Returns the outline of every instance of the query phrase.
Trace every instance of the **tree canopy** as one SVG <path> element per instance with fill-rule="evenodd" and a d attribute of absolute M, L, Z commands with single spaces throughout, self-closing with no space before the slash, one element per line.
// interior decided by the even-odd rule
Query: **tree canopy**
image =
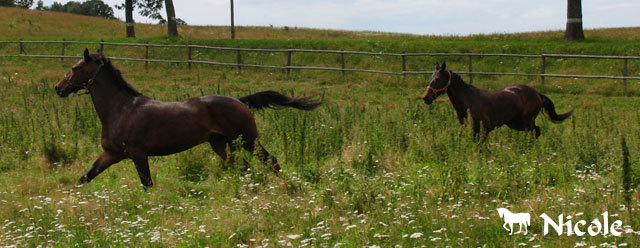
<path fill-rule="evenodd" d="M 56 2 L 49 6 L 44 6 L 40 0 L 37 5 L 36 9 L 40 10 L 44 10 L 77 14 L 91 16 L 96 16 L 103 17 L 109 19 L 116 19 L 114 15 L 114 11 L 111 7 L 100 0 L 88 0 L 83 2 L 79 2 L 71 1 L 63 4 Z"/>
<path fill-rule="evenodd" d="M 26 8 L 30 8 L 33 4 L 33 0 L 0 0 L 0 6 L 13 7 Z"/>

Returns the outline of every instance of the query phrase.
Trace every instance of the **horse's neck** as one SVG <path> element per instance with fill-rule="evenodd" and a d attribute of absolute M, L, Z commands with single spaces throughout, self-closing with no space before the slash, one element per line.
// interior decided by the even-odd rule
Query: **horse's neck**
<path fill-rule="evenodd" d="M 452 83 L 447 91 L 447 93 L 454 107 L 459 114 L 464 113 L 469 109 L 471 105 L 474 101 L 479 95 L 478 89 L 471 87 L 467 86 L 465 82 L 461 78 L 457 77 Z"/>
<path fill-rule="evenodd" d="M 107 75 L 102 75 L 96 78 L 94 83 L 90 91 L 93 103 L 96 111 L 103 125 L 107 124 L 121 114 L 122 107 L 133 102 L 134 97 L 127 93 L 125 89 L 117 85 L 113 81 L 114 79 Z"/>

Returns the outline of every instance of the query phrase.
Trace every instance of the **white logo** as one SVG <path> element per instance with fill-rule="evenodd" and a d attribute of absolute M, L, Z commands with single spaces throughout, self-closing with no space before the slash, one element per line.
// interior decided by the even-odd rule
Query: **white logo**
<path fill-rule="evenodd" d="M 500 218 L 504 218 L 505 223 L 503 224 L 503 228 L 508 231 L 510 231 L 510 235 L 514 234 L 513 233 L 513 224 L 519 224 L 520 230 L 515 234 L 522 232 L 522 228 L 524 225 L 525 229 L 525 236 L 528 232 L 527 226 L 530 226 L 530 220 L 531 218 L 529 213 L 511 213 L 508 209 L 504 208 L 498 208 L 497 210 L 499 214 Z M 507 229 L 507 223 L 510 226 Z"/>
<path fill-rule="evenodd" d="M 539 217 L 543 219 L 543 235 L 547 235 L 549 232 L 549 226 L 553 228 L 559 236 L 564 234 L 565 232 L 567 236 L 577 235 L 578 236 L 583 236 L 587 233 L 591 236 L 595 236 L 599 234 L 605 235 L 621 236 L 621 229 L 623 224 L 621 220 L 616 220 L 610 223 L 608 211 L 606 211 L 600 215 L 602 218 L 602 222 L 599 218 L 595 218 L 587 225 L 587 220 L 578 220 L 574 222 L 571 215 L 565 216 L 561 213 L 558 217 L 557 222 L 546 214 L 542 213 Z M 528 226 L 530 226 L 530 221 L 531 217 L 529 213 L 513 213 L 505 208 L 498 208 L 497 210 L 500 217 L 504 219 L 503 229 L 509 231 L 512 236 L 514 229 L 514 224 L 519 224 L 519 230 L 516 234 L 522 232 L 522 228 L 524 225 L 524 235 L 528 234 Z"/>
<path fill-rule="evenodd" d="M 576 224 L 572 226 L 572 216 L 570 215 L 566 217 L 566 222 L 565 222 L 563 214 L 559 215 L 557 224 L 554 220 L 544 213 L 540 217 L 544 219 L 544 224 L 543 235 L 547 235 L 549 231 L 549 226 L 553 227 L 558 235 L 562 235 L 564 227 L 566 227 L 566 233 L 569 237 L 574 233 L 578 236 L 582 236 L 586 233 L 582 230 L 580 230 L 580 226 L 584 226 L 588 223 L 584 220 L 580 220 L 574 223 Z M 587 232 L 588 232 L 590 236 L 595 236 L 601 233 L 604 235 L 610 234 L 614 236 L 621 236 L 621 232 L 616 229 L 621 228 L 623 224 L 621 220 L 617 220 L 609 225 L 609 218 L 608 211 L 605 211 L 602 215 L 603 219 L 603 223 L 597 218 L 593 219 L 587 228 Z"/>

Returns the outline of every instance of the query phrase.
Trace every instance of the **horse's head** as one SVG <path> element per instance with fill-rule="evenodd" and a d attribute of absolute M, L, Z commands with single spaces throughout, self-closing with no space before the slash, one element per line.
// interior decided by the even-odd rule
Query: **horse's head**
<path fill-rule="evenodd" d="M 74 93 L 85 88 L 87 91 L 101 66 L 102 62 L 99 55 L 95 54 L 90 55 L 88 49 L 85 49 L 84 54 L 84 58 L 80 59 L 64 76 L 56 85 L 54 88 L 57 94 L 61 97 L 67 97 L 70 93 Z"/>
<path fill-rule="evenodd" d="M 436 98 L 446 92 L 451 83 L 452 76 L 451 72 L 446 70 L 446 64 L 447 63 L 443 62 L 441 67 L 437 62 L 436 65 L 435 70 L 430 79 L 427 89 L 422 97 L 423 101 L 427 104 L 431 104 Z"/>
<path fill-rule="evenodd" d="M 505 213 L 510 212 L 505 208 L 498 208 L 497 210 L 499 214 L 499 217 L 502 218 Z"/>

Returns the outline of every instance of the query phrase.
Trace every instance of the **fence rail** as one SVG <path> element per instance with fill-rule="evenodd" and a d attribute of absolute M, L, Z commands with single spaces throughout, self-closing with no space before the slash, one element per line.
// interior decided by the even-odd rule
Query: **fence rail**
<path fill-rule="evenodd" d="M 305 49 L 265 49 L 195 45 L 188 44 L 184 45 L 174 45 L 139 43 L 126 43 L 79 41 L 29 41 L 19 40 L 17 41 L 0 41 L 0 44 L 8 44 L 12 43 L 20 45 L 18 54 L 0 54 L 0 57 L 58 58 L 62 60 L 66 58 L 81 58 L 81 56 L 73 56 L 65 55 L 65 45 L 70 44 L 77 44 L 100 45 L 100 53 L 104 53 L 104 46 L 130 46 L 145 47 L 145 58 L 110 57 L 110 59 L 119 60 L 145 62 L 145 69 L 149 62 L 166 63 L 186 63 L 190 70 L 192 64 L 202 64 L 237 67 L 239 71 L 243 67 L 256 68 L 284 69 L 288 75 L 292 69 L 307 70 L 316 70 L 339 71 L 343 73 L 350 72 L 381 73 L 379 74 L 404 75 L 429 74 L 433 71 L 407 71 L 406 57 L 418 57 L 451 56 L 468 58 L 468 71 L 456 71 L 460 74 L 469 75 L 471 84 L 473 80 L 473 75 L 523 76 L 539 77 L 543 85 L 546 77 L 570 78 L 605 79 L 623 79 L 623 89 L 627 89 L 627 80 L 640 80 L 640 77 L 628 76 L 628 60 L 640 60 L 640 56 L 579 55 L 569 54 L 516 54 L 494 53 L 393 53 L 354 51 L 323 50 Z M 622 75 L 579 75 L 546 73 L 546 58 L 608 59 L 623 60 Z M 473 70 L 473 57 L 509 57 L 536 58 L 540 59 L 540 73 L 481 72 Z M 345 68 L 345 55 L 360 55 L 377 56 L 400 57 L 402 62 L 401 71 L 387 71 L 352 68 Z M 293 53 L 308 53 L 341 54 L 341 67 L 300 66 L 292 65 L 291 58 Z M 241 52 L 283 53 L 287 56 L 285 65 L 242 64 Z M 226 51 L 235 51 L 237 55 L 235 63 L 192 59 L 192 49 L 208 49 Z M 149 47 L 177 48 L 186 49 L 188 53 L 186 60 L 149 59 Z M 26 54 L 24 46 L 28 44 L 61 44 L 61 55 L 34 55 Z"/>

